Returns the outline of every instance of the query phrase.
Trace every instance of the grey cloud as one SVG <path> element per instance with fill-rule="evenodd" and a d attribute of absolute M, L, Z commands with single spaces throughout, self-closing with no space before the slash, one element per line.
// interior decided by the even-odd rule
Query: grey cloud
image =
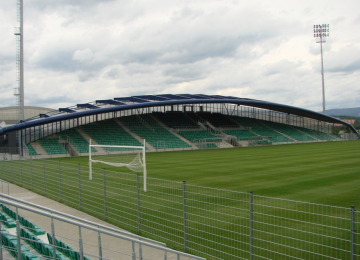
<path fill-rule="evenodd" d="M 175 11 L 173 14 L 171 19 L 175 21 L 177 20 L 188 19 L 194 19 L 198 18 L 204 14 L 204 11 L 199 9 L 194 9 L 187 7 L 189 6 L 184 6 L 180 11 Z"/>
<path fill-rule="evenodd" d="M 225 1 L 197 0 L 193 1 L 173 1 L 77 0 L 32 0 L 25 2 L 25 56 L 26 100 L 28 104 L 51 106 L 62 106 L 91 101 L 98 97 L 105 98 L 142 94 L 189 92 L 193 91 L 207 94 L 222 93 L 282 103 L 299 104 L 304 107 L 321 107 L 321 99 L 317 96 L 321 92 L 320 65 L 320 46 L 311 37 L 311 28 L 318 15 L 317 10 L 324 2 L 311 3 L 307 0 L 298 2 L 270 1 L 265 5 L 262 0 L 241 1 L 239 5 L 232 4 L 235 0 Z M 360 48 L 358 42 L 350 38 L 358 39 L 358 32 L 346 33 L 347 25 L 360 21 L 359 14 L 340 1 L 330 4 L 336 12 L 328 14 L 336 18 L 330 22 L 334 31 L 339 30 L 335 23 L 343 25 L 344 35 L 340 37 L 334 33 L 324 45 L 324 64 L 327 74 L 326 78 L 329 102 L 344 103 L 358 99 L 360 94 L 356 89 L 360 80 L 359 73 Z M 0 60 L 1 74 L 6 80 L 0 79 L 0 89 L 5 90 L 0 102 L 16 102 L 11 93 L 15 83 L 15 59 L 7 54 L 14 50 L 14 41 L 3 42 L 1 43 Z M 10 31 L 9 37 L 13 37 L 11 24 L 15 22 L 15 1 L 6 1 L 0 7 L 2 12 L 14 12 L 13 17 L 2 18 L 8 25 L 0 27 L 2 33 Z M 354 49 L 348 50 L 344 49 L 338 50 L 339 46 L 346 46 L 351 41 Z M 348 86 L 354 91 L 339 93 L 337 89 Z M 290 44 L 301 42 L 303 49 L 298 51 Z M 338 19 L 340 12 L 345 20 Z M 350 13 L 337 11 L 347 9 Z"/>
<path fill-rule="evenodd" d="M 193 80 L 201 78 L 205 73 L 206 69 L 198 67 L 198 66 L 191 65 L 193 66 L 188 65 L 190 66 L 174 66 L 164 69 L 163 74 L 168 77 L 171 77 L 181 79 L 184 81 Z"/>
<path fill-rule="evenodd" d="M 340 66 L 333 66 L 328 69 L 327 70 L 327 71 L 332 72 L 340 72 L 351 73 L 356 71 L 360 71 L 360 59 L 349 64 Z"/>
<path fill-rule="evenodd" d="M 352 45 L 341 48 L 337 51 L 333 51 L 328 54 L 325 59 L 324 63 L 326 62 L 325 70 L 331 72 L 335 72 L 352 73 L 356 71 L 360 71 L 360 48 L 356 46 Z"/>
<path fill-rule="evenodd" d="M 86 8 L 98 5 L 104 2 L 111 2 L 116 0 L 79 0 L 73 1 L 75 0 L 60 0 L 56 1 L 40 0 L 32 0 L 31 3 L 28 3 L 30 7 L 30 5 L 35 8 L 39 9 L 52 8 L 62 6 L 81 6 L 85 8 Z"/>
<path fill-rule="evenodd" d="M 267 76 L 278 74 L 283 74 L 285 71 L 287 75 L 288 74 L 295 71 L 296 70 L 303 64 L 299 63 L 295 63 L 288 60 L 283 60 L 272 64 L 266 65 L 264 69 L 265 70 L 264 75 Z"/>
<path fill-rule="evenodd" d="M 65 106 L 68 106 L 75 105 L 77 101 L 77 97 L 72 97 L 68 95 L 62 95 L 50 97 L 40 97 L 37 95 L 31 95 L 31 93 L 27 94 L 29 101 L 28 103 L 27 101 L 27 105 L 39 106 L 40 103 L 41 105 L 42 106 L 56 109 L 60 107 L 54 107 L 54 104 L 70 104 Z M 89 102 L 90 100 L 89 101 L 85 101 L 85 102 Z"/>
<path fill-rule="evenodd" d="M 117 68 L 111 68 L 109 71 L 104 74 L 104 77 L 111 78 L 109 79 L 114 79 L 119 78 L 120 74 L 119 69 Z"/>

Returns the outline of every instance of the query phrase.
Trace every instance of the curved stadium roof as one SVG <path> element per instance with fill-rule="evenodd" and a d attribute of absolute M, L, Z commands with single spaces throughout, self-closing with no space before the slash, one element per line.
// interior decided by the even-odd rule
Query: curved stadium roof
<path fill-rule="evenodd" d="M 309 118 L 330 123 L 335 123 L 342 124 L 348 127 L 355 133 L 359 135 L 352 125 L 339 119 L 309 110 L 292 106 L 258 100 L 237 97 L 216 95 L 192 94 L 161 94 L 157 95 L 145 95 L 126 97 L 122 97 L 104 100 L 97 100 L 92 102 L 80 104 L 73 106 L 52 111 L 30 118 L 11 126 L 0 129 L 0 136 L 10 132 L 16 131 L 35 126 L 69 119 L 98 114 L 124 110 L 135 109 L 159 106 L 186 104 L 228 103 L 229 104 L 241 105 L 276 111 Z"/>

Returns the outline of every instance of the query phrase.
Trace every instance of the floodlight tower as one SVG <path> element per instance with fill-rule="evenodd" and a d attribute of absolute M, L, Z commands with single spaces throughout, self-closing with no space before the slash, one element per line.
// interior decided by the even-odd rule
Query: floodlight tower
<path fill-rule="evenodd" d="M 314 38 L 316 38 L 316 42 L 319 43 L 320 43 L 321 61 L 321 65 L 322 85 L 322 90 L 323 108 L 323 114 L 325 114 L 325 97 L 324 78 L 323 59 L 323 52 L 322 43 L 325 42 L 326 42 L 326 37 L 329 37 L 329 24 L 318 24 L 320 25 L 315 25 L 313 26 L 313 30 Z"/>
<path fill-rule="evenodd" d="M 19 121 L 24 120 L 24 63 L 23 40 L 23 0 L 17 0 L 17 19 L 19 23 L 19 27 L 14 27 L 14 33 L 16 36 L 16 78 L 19 83 L 18 87 L 14 89 L 14 94 L 16 97 L 16 105 L 18 108 L 18 117 Z M 22 155 L 22 137 L 21 132 L 17 132 L 17 141 L 19 149 L 20 154 Z"/>

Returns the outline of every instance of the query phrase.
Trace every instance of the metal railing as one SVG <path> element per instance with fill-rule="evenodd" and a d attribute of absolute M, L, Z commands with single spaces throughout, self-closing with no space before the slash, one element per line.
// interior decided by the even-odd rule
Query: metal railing
<path fill-rule="evenodd" d="M 79 250 L 73 250 L 80 256 L 79 260 L 86 256 L 90 259 L 130 259 L 134 260 L 139 259 L 166 259 L 170 257 L 178 259 L 192 259 L 205 260 L 205 258 L 195 256 L 181 252 L 168 248 L 163 244 L 152 240 L 140 237 L 130 233 L 112 228 L 63 213 L 44 207 L 5 195 L 1 195 L 0 203 L 14 208 L 16 213 L 16 234 L 12 237 L 17 239 L 17 245 L 24 244 L 22 241 L 29 241 L 46 245 L 48 241 L 44 243 L 37 240 L 32 240 L 18 235 L 21 228 L 19 220 L 20 213 L 26 215 L 30 215 L 34 219 L 42 218 L 42 225 L 46 227 L 54 242 L 56 239 L 61 241 L 68 240 L 78 245 Z M 14 251 L 20 260 L 21 254 L 29 251 L 23 251 L 23 245 L 16 248 L 6 248 Z M 64 249 L 58 245 L 49 244 L 55 252 L 51 255 L 56 255 L 58 249 Z M 79 230 L 74 238 L 70 238 L 72 230 Z M 47 259 L 59 259 L 48 255 L 41 255 Z M 120 245 L 122 246 L 108 247 L 111 245 Z M 3 258 L 1 253 L 0 259 Z"/>
<path fill-rule="evenodd" d="M 211 259 L 339 259 L 360 260 L 360 237 L 358 232 L 360 228 L 360 216 L 354 207 L 347 208 L 261 196 L 249 193 L 189 185 L 185 182 L 177 182 L 151 178 L 147 178 L 147 192 L 141 191 L 142 177 L 138 175 L 93 169 L 93 181 L 88 180 L 88 167 L 72 164 L 41 160 L 7 160 L 0 162 L 0 177 L 11 182 L 85 212 L 136 234 L 165 243 L 172 248 Z"/>

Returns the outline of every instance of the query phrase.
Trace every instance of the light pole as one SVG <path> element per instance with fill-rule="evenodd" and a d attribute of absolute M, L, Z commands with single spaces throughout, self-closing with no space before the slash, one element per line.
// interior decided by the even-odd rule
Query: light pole
<path fill-rule="evenodd" d="M 316 42 L 319 43 L 320 43 L 321 59 L 321 65 L 322 85 L 322 90 L 323 108 L 323 114 L 325 114 L 325 97 L 324 78 L 323 59 L 323 52 L 322 43 L 325 42 L 326 42 L 326 37 L 329 37 L 329 24 L 318 24 L 320 25 L 315 25 L 313 26 L 313 30 L 314 38 L 316 38 Z"/>
<path fill-rule="evenodd" d="M 16 105 L 18 108 L 18 112 L 19 122 L 24 121 L 24 53 L 23 24 L 23 0 L 17 0 L 17 19 L 19 23 L 19 27 L 15 27 L 14 33 L 17 37 L 16 42 L 16 69 L 17 73 L 16 77 L 19 82 L 18 88 L 14 88 L 14 94 L 16 97 Z M 22 150 L 23 145 L 22 134 L 20 130 L 17 134 L 17 143 L 19 150 L 20 155 L 23 155 Z"/>

